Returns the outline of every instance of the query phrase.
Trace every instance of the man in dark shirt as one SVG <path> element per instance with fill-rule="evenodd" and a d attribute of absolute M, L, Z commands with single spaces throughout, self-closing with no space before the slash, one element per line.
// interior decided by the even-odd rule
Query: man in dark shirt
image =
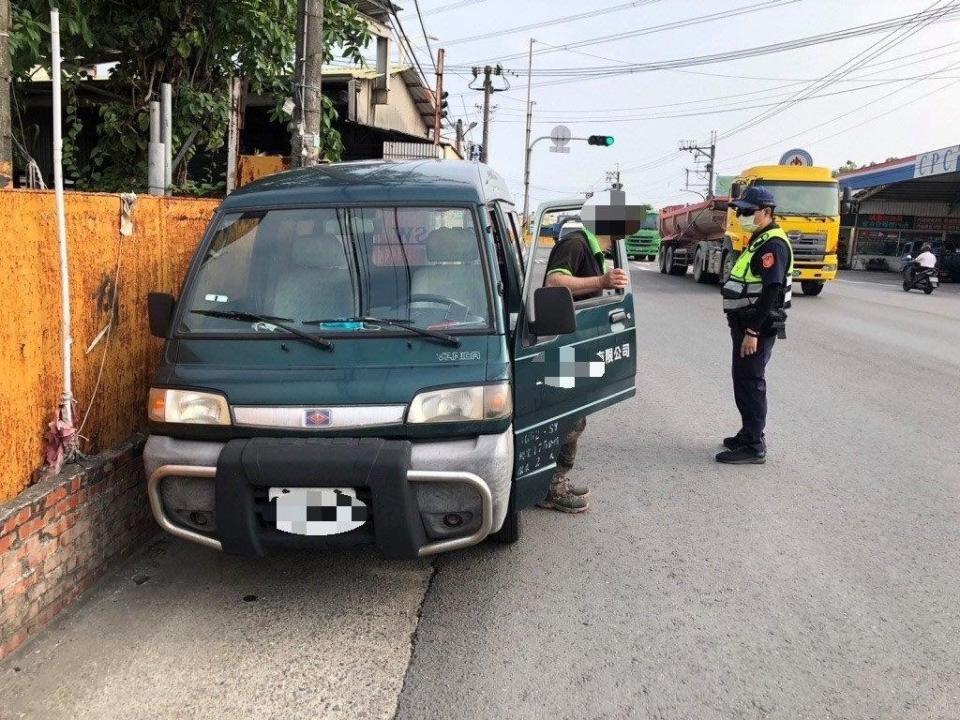
<path fill-rule="evenodd" d="M 743 422 L 737 435 L 723 439 L 723 445 L 728 449 L 715 456 L 718 462 L 733 464 L 762 464 L 766 458 L 765 427 L 767 410 L 765 368 L 771 357 L 775 341 L 783 329 L 786 318 L 785 309 L 790 306 L 793 264 L 792 249 L 785 233 L 774 221 L 774 196 L 764 188 L 756 186 L 748 188 L 741 198 L 732 202 L 745 228 L 754 228 L 748 246 L 739 257 L 723 287 L 723 302 L 733 342 L 732 372 L 735 400 Z"/>
<path fill-rule="evenodd" d="M 577 223 L 562 226 L 558 235 L 559 239 L 548 257 L 545 285 L 568 287 L 577 301 L 601 296 L 604 290 L 619 290 L 628 286 L 629 276 L 625 270 L 618 268 L 605 270 L 604 251 L 597 237 L 591 232 Z M 552 480 L 548 496 L 541 502 L 539 506 L 569 513 L 584 512 L 589 506 L 589 488 L 572 485 L 567 476 L 574 464 L 579 439 L 587 424 L 583 417 L 573 428 L 564 440 L 557 461 L 557 469 Z"/>

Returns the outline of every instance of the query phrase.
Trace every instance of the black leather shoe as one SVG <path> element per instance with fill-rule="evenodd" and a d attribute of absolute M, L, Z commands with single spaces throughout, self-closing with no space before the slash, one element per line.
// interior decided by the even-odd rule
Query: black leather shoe
<path fill-rule="evenodd" d="M 751 448 L 742 446 L 732 450 L 726 450 L 721 452 L 716 455 L 716 461 L 721 463 L 730 464 L 761 464 L 765 463 L 765 453 L 758 453 Z"/>
<path fill-rule="evenodd" d="M 722 444 L 730 450 L 736 450 L 742 446 L 742 441 L 740 436 L 731 436 L 723 439 Z"/>

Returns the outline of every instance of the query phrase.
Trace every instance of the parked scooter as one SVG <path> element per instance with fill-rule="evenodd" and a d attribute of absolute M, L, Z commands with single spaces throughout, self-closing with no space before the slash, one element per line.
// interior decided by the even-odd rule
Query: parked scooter
<path fill-rule="evenodd" d="M 904 263 L 902 271 L 903 281 L 903 290 L 908 292 L 912 289 L 921 289 L 926 294 L 931 294 L 939 285 L 939 280 L 936 268 L 926 268 L 921 266 L 913 260 L 911 256 L 907 255 L 904 259 Z"/>

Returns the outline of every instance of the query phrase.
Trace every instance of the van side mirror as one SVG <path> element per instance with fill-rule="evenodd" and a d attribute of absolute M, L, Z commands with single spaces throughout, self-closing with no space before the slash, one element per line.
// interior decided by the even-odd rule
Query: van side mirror
<path fill-rule="evenodd" d="M 165 339 L 168 335 L 173 316 L 175 304 L 175 298 L 170 294 L 166 293 L 150 292 L 147 300 L 150 331 L 153 336 Z"/>
<path fill-rule="evenodd" d="M 741 189 L 741 183 L 734 182 L 731 186 L 730 195 L 731 199 L 738 199 L 740 195 Z"/>
<path fill-rule="evenodd" d="M 567 334 L 575 332 L 577 328 L 573 297 L 569 288 L 560 286 L 539 288 L 534 291 L 534 320 L 529 323 L 530 331 L 539 336 L 549 336 Z"/>

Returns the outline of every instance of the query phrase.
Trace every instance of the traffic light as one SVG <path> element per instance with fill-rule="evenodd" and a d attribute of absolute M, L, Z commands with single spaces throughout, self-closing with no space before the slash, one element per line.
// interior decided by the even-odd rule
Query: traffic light
<path fill-rule="evenodd" d="M 605 135 L 592 135 L 588 137 L 587 141 L 589 145 L 603 146 L 608 147 L 614 145 L 614 137 Z"/>
<path fill-rule="evenodd" d="M 446 118 L 448 114 L 448 101 L 447 99 L 449 95 L 449 91 L 443 91 L 441 95 L 440 100 L 438 111 L 441 118 Z"/>

